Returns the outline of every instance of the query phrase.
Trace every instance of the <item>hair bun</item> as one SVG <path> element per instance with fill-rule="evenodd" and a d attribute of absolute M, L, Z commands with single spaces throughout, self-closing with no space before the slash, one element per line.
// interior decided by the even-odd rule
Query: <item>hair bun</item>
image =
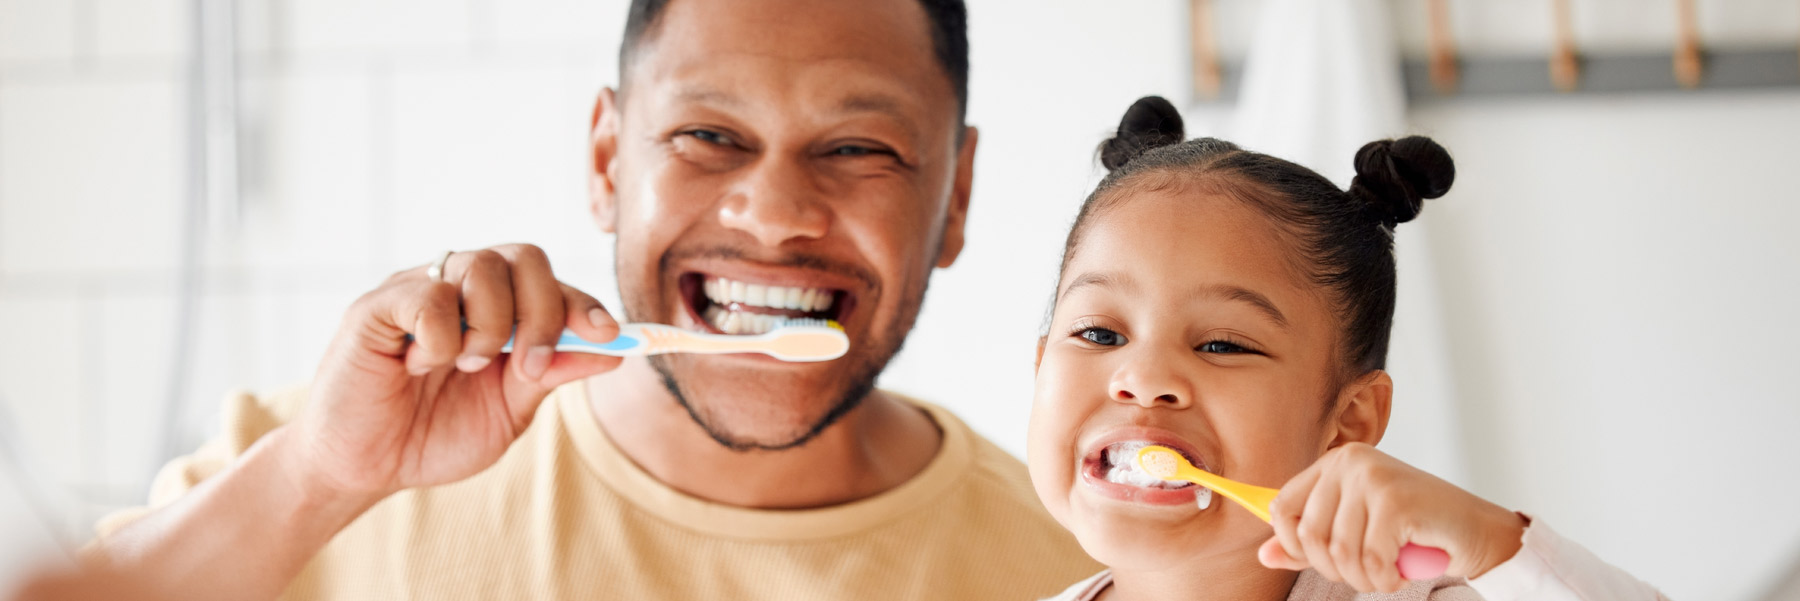
<path fill-rule="evenodd" d="M 1446 149 L 1428 137 L 1409 136 L 1395 140 L 1380 140 L 1366 144 L 1357 153 L 1355 159 L 1356 175 L 1351 184 L 1349 194 L 1369 204 L 1385 223 L 1390 226 L 1409 221 L 1416 217 L 1422 209 L 1424 199 L 1439 198 L 1449 191 L 1455 176 L 1455 165 Z"/>
<path fill-rule="evenodd" d="M 1114 136 L 1103 143 L 1100 150 L 1101 163 L 1110 171 L 1116 170 L 1145 152 L 1158 147 L 1179 143 L 1185 139 L 1183 122 L 1176 108 L 1167 100 L 1159 96 L 1146 96 L 1136 101 L 1125 113 Z"/>

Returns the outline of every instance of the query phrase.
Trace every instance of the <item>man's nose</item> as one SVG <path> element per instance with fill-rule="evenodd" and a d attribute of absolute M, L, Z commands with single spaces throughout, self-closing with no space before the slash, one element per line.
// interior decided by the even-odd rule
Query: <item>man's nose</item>
<path fill-rule="evenodd" d="M 1166 352 L 1157 352 L 1146 349 L 1126 358 L 1125 362 L 1116 370 L 1109 384 L 1110 397 L 1114 402 L 1129 403 L 1146 408 L 1162 407 L 1176 409 L 1184 409 L 1192 406 L 1195 395 L 1190 379 Z"/>
<path fill-rule="evenodd" d="M 793 239 L 815 239 L 824 237 L 829 227 L 831 217 L 823 202 L 823 195 L 812 179 L 802 160 L 767 154 L 754 164 L 744 178 L 739 181 L 737 190 L 721 204 L 719 219 L 725 227 L 746 232 L 757 239 L 765 247 L 775 248 Z"/>

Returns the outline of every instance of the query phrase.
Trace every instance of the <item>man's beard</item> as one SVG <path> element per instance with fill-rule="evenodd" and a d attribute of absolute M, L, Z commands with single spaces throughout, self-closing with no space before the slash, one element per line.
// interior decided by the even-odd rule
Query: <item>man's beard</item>
<path fill-rule="evenodd" d="M 757 450 L 778 451 L 799 447 L 810 441 L 861 404 L 874 389 L 875 380 L 893 354 L 897 353 L 899 345 L 895 345 L 893 351 L 881 358 L 860 363 L 854 369 L 848 386 L 837 394 L 837 398 L 826 413 L 803 431 L 787 435 L 785 439 L 771 442 L 746 439 L 715 423 L 710 416 L 697 409 L 689 399 L 668 363 L 667 357 L 659 355 L 650 357 L 649 362 L 659 375 L 665 388 L 696 423 L 714 440 L 730 450 L 744 452 Z"/>

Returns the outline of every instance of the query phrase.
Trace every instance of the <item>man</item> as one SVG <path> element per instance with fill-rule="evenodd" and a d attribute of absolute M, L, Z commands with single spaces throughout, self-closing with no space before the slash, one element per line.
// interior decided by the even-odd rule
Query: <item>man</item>
<path fill-rule="evenodd" d="M 614 596 L 624 598 L 1038 598 L 1098 569 L 1037 505 L 1021 465 L 942 410 L 872 388 L 914 323 L 932 269 L 951 265 L 962 249 L 977 131 L 963 124 L 968 64 L 962 5 L 955 0 L 641 0 L 633 3 L 622 50 L 619 90 L 601 92 L 592 121 L 591 209 L 600 229 L 616 234 L 618 277 L 627 318 L 707 331 L 759 333 L 784 316 L 840 321 L 853 344 L 847 357 L 823 363 L 784 363 L 756 355 L 675 355 L 627 360 L 551 351 L 563 327 L 596 342 L 614 337 L 617 323 L 592 297 L 557 281 L 541 251 L 522 244 L 453 254 L 427 267 L 400 272 L 352 305 L 309 390 L 270 399 L 238 398 L 227 403 L 225 435 L 160 474 L 150 509 L 106 520 L 90 555 L 212 598 L 449 598 Z M 516 328 L 516 351 L 498 353 Z"/>

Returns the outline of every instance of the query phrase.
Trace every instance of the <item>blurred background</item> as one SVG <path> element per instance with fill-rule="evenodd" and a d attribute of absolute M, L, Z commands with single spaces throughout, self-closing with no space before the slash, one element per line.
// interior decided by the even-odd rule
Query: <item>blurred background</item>
<path fill-rule="evenodd" d="M 1402 292 L 1393 358 L 1396 415 L 1384 448 L 1501 504 L 1531 513 L 1677 599 L 1800 599 L 1800 454 L 1792 446 L 1800 424 L 1800 234 L 1800 149 L 1800 3 L 1793 0 L 1130 0 L 970 0 L 971 122 L 982 129 L 966 253 L 956 267 L 938 272 L 918 327 L 881 384 L 946 405 L 1010 451 L 1023 455 L 1033 346 L 1042 326 L 1062 240 L 1078 204 L 1101 174 L 1093 153 L 1134 98 L 1160 93 L 1185 108 L 1190 136 L 1217 135 L 1308 164 L 1346 184 L 1353 150 L 1365 140 L 1414 132 L 1434 136 L 1453 151 L 1460 171 L 1453 191 L 1399 231 Z M 527 241 L 547 249 L 560 276 L 616 307 L 610 243 L 585 213 L 585 138 L 595 92 L 614 83 L 624 2 L 569 0 L 0 0 L 0 474 L 0 591 L 26 559 L 83 543 L 99 514 L 142 502 L 156 467 L 214 433 L 218 401 L 228 389 L 274 390 L 307 381 L 345 306 L 389 273 L 428 262 L 442 251 Z"/>

